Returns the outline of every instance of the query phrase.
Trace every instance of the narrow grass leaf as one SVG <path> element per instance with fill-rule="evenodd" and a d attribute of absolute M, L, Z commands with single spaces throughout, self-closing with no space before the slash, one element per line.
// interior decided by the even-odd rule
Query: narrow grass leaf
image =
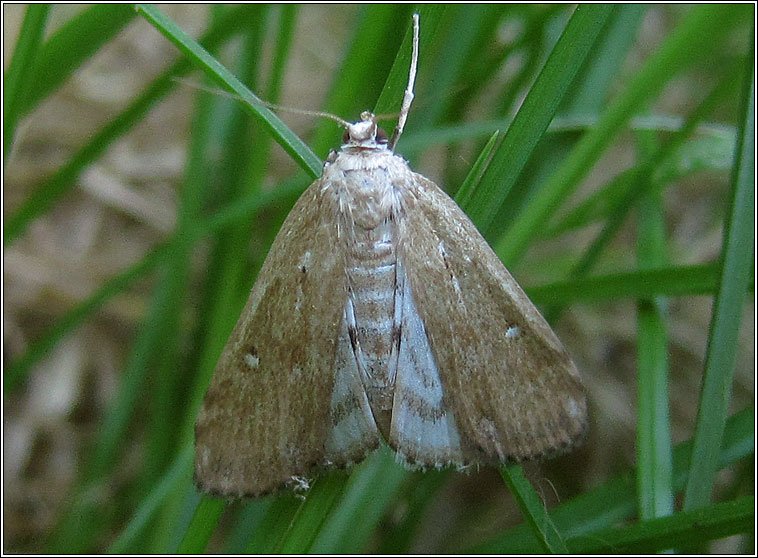
<path fill-rule="evenodd" d="M 648 519 L 670 515 L 674 510 L 672 483 L 672 447 L 669 414 L 669 393 L 668 338 L 666 330 L 666 308 L 665 301 L 658 297 L 638 301 L 637 309 L 637 402 L 637 481 L 640 519 Z M 645 188 L 648 190 L 641 200 L 638 213 L 637 252 L 638 266 L 641 270 L 666 266 L 666 231 L 662 197 L 660 189 Z M 637 132 L 641 158 L 645 159 L 659 147 L 653 132 Z"/>
<path fill-rule="evenodd" d="M 201 69 L 214 81 L 240 97 L 245 103 L 245 108 L 265 125 L 273 137 L 292 158 L 299 165 L 313 178 L 319 176 L 322 168 L 322 162 L 310 149 L 307 145 L 303 142 L 268 109 L 261 104 L 261 100 L 256 96 L 229 71 L 207 52 L 204 48 L 185 33 L 182 29 L 156 8 L 150 5 L 138 5 L 138 11 L 168 39 L 194 64 Z"/>
<path fill-rule="evenodd" d="M 44 43 L 33 67 L 30 78 L 32 85 L 27 96 L 19 108 L 22 115 L 30 113 L 43 100 L 55 91 L 80 67 L 131 22 L 136 14 L 131 4 L 99 4 L 87 8 L 67 22 Z"/>
<path fill-rule="evenodd" d="M 567 554 L 568 550 L 561 534 L 556 527 L 542 501 L 530 483 L 526 478 L 520 465 L 513 465 L 502 469 L 501 473 L 510 491 L 516 500 L 526 521 L 530 526 L 543 552 L 554 554 Z"/>
<path fill-rule="evenodd" d="M 400 508 L 402 515 L 386 527 L 377 553 L 383 555 L 405 555 L 411 552 L 415 540 L 422 532 L 425 517 L 427 513 L 443 486 L 456 472 L 450 469 L 445 469 L 438 471 L 428 471 L 420 472 L 409 478 L 408 482 L 404 483 L 403 499 L 398 501 L 396 508 Z"/>
<path fill-rule="evenodd" d="M 635 471 L 630 469 L 608 481 L 550 510 L 551 519 L 565 538 L 570 539 L 609 527 L 632 517 L 637 512 Z M 735 414 L 728 420 L 719 460 L 719 467 L 726 467 L 754 453 L 754 407 L 749 407 Z M 544 552 L 530 525 L 522 524 L 505 532 L 489 541 L 467 549 L 465 553 L 504 554 L 520 554 Z M 689 440 L 676 446 L 673 455 L 673 486 L 678 491 L 684 488 L 689 473 L 693 441 Z"/>
<path fill-rule="evenodd" d="M 136 125 L 153 105 L 176 86 L 174 78 L 189 71 L 191 67 L 188 61 L 183 59 L 178 61 L 146 87 L 142 94 L 117 116 L 92 136 L 89 142 L 72 155 L 62 167 L 39 185 L 20 206 L 6 217 L 3 229 L 5 247 L 7 247 L 23 233 L 30 222 L 52 208 L 56 201 L 75 185 L 76 179 L 85 167 L 102 155 L 114 142 Z M 217 45 L 246 25 L 250 6 L 243 5 L 233 10 L 216 25 L 209 30 L 202 41 L 207 46 Z"/>
<path fill-rule="evenodd" d="M 345 472 L 337 470 L 321 474 L 308 491 L 307 495 L 289 527 L 282 537 L 276 549 L 276 553 L 287 554 L 303 554 L 308 552 L 330 514 L 341 496 L 348 478 Z"/>
<path fill-rule="evenodd" d="M 703 543 L 737 534 L 754 532 L 755 504 L 754 496 L 746 496 L 736 500 L 712 505 L 692 511 L 677 512 L 670 516 L 645 521 L 627 526 L 608 529 L 592 533 L 576 539 L 570 539 L 567 544 L 573 554 L 631 554 L 635 555 L 652 554 L 673 547 Z"/>
<path fill-rule="evenodd" d="M 495 250 L 503 261 L 512 265 L 523 255 L 531 239 L 561 204 L 574 190 L 633 115 L 658 94 L 665 84 L 673 78 L 676 72 L 682 72 L 695 62 L 702 62 L 704 56 L 722 41 L 727 31 L 732 29 L 734 24 L 747 15 L 742 7 L 712 4 L 694 6 L 665 42 L 643 65 L 623 92 L 615 98 L 596 125 L 584 135 L 569 155 L 543 186 L 519 213 L 496 245 Z"/>
<path fill-rule="evenodd" d="M 732 175 L 732 199 L 726 217 L 721 258 L 721 273 L 719 289 L 714 302 L 703 382 L 701 392 L 693 452 L 696 457 L 687 486 L 684 503 L 684 510 L 692 510 L 707 504 L 710 500 L 717 469 L 717 461 L 728 410 L 737 351 L 737 337 L 742 319 L 746 288 L 754 265 L 754 225 L 755 177 L 754 173 L 755 133 L 754 69 L 751 56 L 748 61 L 743 98 L 742 116 Z"/>
<path fill-rule="evenodd" d="M 152 368 L 151 389 L 147 398 L 149 415 L 155 426 L 147 430 L 146 455 L 140 477 L 141 484 L 151 486 L 165 469 L 171 457 L 188 437 L 180 428 L 185 418 L 175 410 L 186 408 L 187 379 L 184 352 L 184 337 L 181 318 L 189 291 L 191 262 L 195 246 L 193 235 L 194 227 L 210 195 L 207 159 L 217 121 L 211 108 L 214 100 L 211 96 L 201 93 L 196 96 L 189 135 L 190 139 L 182 183 L 179 188 L 175 231 L 161 286 L 168 294 L 168 308 L 161 329 L 160 348 Z M 156 521 L 147 550 L 151 552 L 165 551 L 176 543 L 172 541 L 174 518 L 184 499 L 176 497 L 168 506 L 164 507 Z"/>
<path fill-rule="evenodd" d="M 637 36 L 640 23 L 649 6 L 644 4 L 620 4 L 610 14 L 606 25 L 594 46 L 590 51 L 584 63 L 561 105 L 560 112 L 567 114 L 585 114 L 590 115 L 598 113 L 604 102 Z"/>
<path fill-rule="evenodd" d="M 517 179 L 537 143 L 544 133 L 553 117 L 563 97 L 603 27 L 614 6 L 595 4 L 577 6 L 563 33 L 505 135 L 481 181 L 477 195 L 471 202 L 468 214 L 480 230 L 488 229 L 507 194 Z"/>
<path fill-rule="evenodd" d="M 6 160 L 12 146 L 17 123 L 21 118 L 20 107 L 29 94 L 32 84 L 30 69 L 35 67 L 42 40 L 50 6 L 42 4 L 35 4 L 27 6 L 25 15 L 14 50 L 7 69 L 4 74 L 3 93 L 3 124 L 4 160 Z"/>
<path fill-rule="evenodd" d="M 454 198 L 456 202 L 464 211 L 468 208 L 472 198 L 481 181 L 483 175 L 489 163 L 494 148 L 499 135 L 499 131 L 495 131 L 485 145 L 472 166 L 466 178 L 458 189 Z"/>
<path fill-rule="evenodd" d="M 326 521 L 310 549 L 311 554 L 351 554 L 365 552 L 367 543 L 397 498 L 401 487 L 410 478 L 410 473 L 396 463 L 394 453 L 386 447 L 382 447 L 363 462 L 352 470 L 340 502 Z"/>
<path fill-rule="evenodd" d="M 176 551 L 177 554 L 200 554 L 205 552 L 209 541 L 226 507 L 226 502 L 222 499 L 217 499 L 204 496 L 200 500 L 193 515 L 190 525 Z"/>
<path fill-rule="evenodd" d="M 639 299 L 660 296 L 678 296 L 711 295 L 716 292 L 720 266 L 716 263 L 689 266 L 674 266 L 657 269 L 642 270 L 569 280 L 526 288 L 526 292 L 535 303 L 544 306 L 562 303 L 599 303 L 604 301 L 628 298 Z"/>
<path fill-rule="evenodd" d="M 138 553 L 138 549 L 132 545 L 149 529 L 152 519 L 168 496 L 176 492 L 179 487 L 188 483 L 191 478 L 192 465 L 194 453 L 194 447 L 191 443 L 185 445 L 183 450 L 177 453 L 173 463 L 167 470 L 165 474 L 149 493 L 141 502 L 129 521 L 118 537 L 107 549 L 108 554 L 119 554 Z"/>

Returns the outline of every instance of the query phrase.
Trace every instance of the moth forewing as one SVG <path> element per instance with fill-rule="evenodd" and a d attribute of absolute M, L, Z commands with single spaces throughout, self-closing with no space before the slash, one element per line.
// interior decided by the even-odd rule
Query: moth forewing
<path fill-rule="evenodd" d="M 404 191 L 403 202 L 405 214 L 399 221 L 399 256 L 403 262 L 443 385 L 447 409 L 455 418 L 467 462 L 506 462 L 554 454 L 570 447 L 581 438 L 586 428 L 586 404 L 580 381 L 574 365 L 559 340 L 468 218 L 450 198 L 428 179 L 414 173 L 413 186 Z"/>
<path fill-rule="evenodd" d="M 329 402 L 334 387 L 334 366 L 338 334 L 346 292 L 343 254 L 338 248 L 336 223 L 337 201 L 332 192 L 324 191 L 322 181 L 316 181 L 304 193 L 290 212 L 273 244 L 239 320 L 220 357 L 196 424 L 195 481 L 203 491 L 223 496 L 255 496 L 274 491 L 294 476 L 305 476 L 323 459 L 325 442 L 330 428 Z"/>

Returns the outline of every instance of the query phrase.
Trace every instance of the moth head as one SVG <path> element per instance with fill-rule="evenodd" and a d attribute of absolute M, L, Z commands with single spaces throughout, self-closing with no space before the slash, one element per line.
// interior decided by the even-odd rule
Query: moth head
<path fill-rule="evenodd" d="M 374 150 L 379 149 L 383 150 L 387 148 L 387 135 L 377 124 L 375 115 L 365 110 L 361 115 L 361 120 L 354 123 L 347 123 L 343 139 L 343 149 L 348 148 L 367 149 Z"/>

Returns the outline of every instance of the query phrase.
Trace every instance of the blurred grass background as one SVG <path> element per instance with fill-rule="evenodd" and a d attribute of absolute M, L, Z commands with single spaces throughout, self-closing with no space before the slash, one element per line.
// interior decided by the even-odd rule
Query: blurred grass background
<path fill-rule="evenodd" d="M 372 455 L 347 478 L 340 473 L 320 476 L 304 500 L 295 495 L 229 504 L 199 497 L 191 484 L 192 425 L 213 366 L 282 220 L 331 148 L 338 148 L 341 131 L 333 122 L 283 113 L 284 125 L 267 112 L 175 82 L 178 76 L 240 92 L 232 74 L 262 99 L 298 108 L 327 110 L 350 120 L 366 109 L 397 111 L 406 82 L 411 5 L 134 6 L 5 5 L 4 9 L 4 551 L 9 552 L 203 552 L 424 552 L 627 551 L 751 552 L 754 546 L 754 250 L 754 87 L 753 14 L 749 5 L 718 6 L 422 5 L 421 54 L 414 106 L 397 152 L 456 197 L 555 328 L 583 374 L 591 409 L 591 430 L 584 447 L 566 456 L 522 468 L 533 489 L 516 468 L 472 472 L 407 473 L 386 450 Z M 230 72 L 203 57 L 191 37 L 200 41 Z M 528 504 L 534 495 L 550 510 L 549 518 Z"/>

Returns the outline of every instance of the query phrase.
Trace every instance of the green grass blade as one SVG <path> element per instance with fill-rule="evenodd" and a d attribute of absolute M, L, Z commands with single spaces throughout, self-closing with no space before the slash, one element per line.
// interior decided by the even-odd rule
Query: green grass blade
<path fill-rule="evenodd" d="M 677 296 L 710 295 L 716 292 L 719 274 L 719 266 L 715 263 L 688 266 L 675 266 L 658 269 L 642 270 L 569 280 L 526 288 L 527 295 L 539 306 L 549 306 L 555 304 L 567 304 L 576 302 L 593 303 L 627 298 L 642 299 L 660 296 Z"/>
<path fill-rule="evenodd" d="M 289 530 L 293 520 L 303 503 L 302 499 L 296 496 L 291 492 L 284 492 L 273 499 L 262 520 L 250 539 L 246 550 L 246 554 L 274 554 L 285 533 Z"/>
<path fill-rule="evenodd" d="M 201 216 L 210 192 L 208 188 L 207 155 L 213 140 L 212 130 L 216 123 L 211 106 L 213 98 L 206 94 L 199 93 L 196 98 L 189 135 L 190 139 L 182 183 L 179 187 L 175 229 L 160 287 L 166 292 L 166 310 L 161 325 L 161 334 L 151 349 L 156 355 L 153 364 L 148 412 L 155 426 L 149 429 L 146 444 L 146 454 L 141 472 L 141 482 L 148 486 L 152 485 L 165 469 L 173 454 L 186 442 L 180 430 L 184 418 L 176 409 L 182 409 L 186 402 L 186 376 L 180 372 L 184 367 L 184 337 L 181 321 L 184 305 L 190 294 L 191 263 L 195 247 L 193 232 L 196 221 Z M 151 545 L 164 550 L 169 529 L 160 527 L 155 530 Z"/>
<path fill-rule="evenodd" d="M 522 514 L 531 528 L 543 552 L 554 554 L 567 554 L 568 550 L 561 534 L 556 527 L 542 501 L 530 483 L 526 478 L 520 465 L 514 465 L 502 469 L 501 474 L 509 489 L 515 498 L 521 510 Z"/>
<path fill-rule="evenodd" d="M 703 382 L 701 392 L 693 453 L 695 463 L 688 482 L 684 503 L 684 510 L 691 510 L 706 505 L 710 500 L 717 467 L 717 460 L 730 399 L 736 355 L 737 339 L 745 301 L 744 293 L 754 266 L 754 229 L 755 171 L 754 162 L 755 142 L 754 69 L 751 55 L 748 60 L 743 100 L 743 109 L 732 175 L 733 194 L 724 229 L 724 238 L 721 259 L 722 265 L 719 289 L 714 302 Z"/>
<path fill-rule="evenodd" d="M 26 378 L 31 368 L 48 354 L 68 333 L 72 331 L 103 306 L 110 299 L 126 289 L 135 281 L 155 268 L 165 255 L 167 248 L 167 244 L 162 244 L 154 249 L 135 264 L 106 282 L 90 297 L 69 311 L 44 333 L 31 343 L 20 357 L 12 362 L 6 367 L 4 377 L 4 390 L 7 395 L 19 387 Z"/>
<path fill-rule="evenodd" d="M 112 144 L 115 140 L 121 137 L 140 121 L 147 111 L 160 99 L 172 90 L 176 85 L 174 78 L 188 72 L 191 66 L 187 60 L 180 60 L 167 71 L 151 82 L 140 96 L 110 122 L 93 135 L 92 139 L 75 153 L 58 171 L 43 181 L 15 211 L 6 217 L 3 228 L 5 248 L 22 234 L 30 222 L 50 209 L 56 201 L 75 185 L 76 179 L 85 167 L 102 155 Z M 201 41 L 209 48 L 219 44 L 246 24 L 251 7 L 243 5 L 232 11 L 216 25 L 211 28 Z"/>
<path fill-rule="evenodd" d="M 345 472 L 337 470 L 321 474 L 309 490 L 305 500 L 298 510 L 289 527 L 280 540 L 275 553 L 288 554 L 303 554 L 308 552 L 332 510 L 338 501 L 343 491 L 348 478 Z"/>
<path fill-rule="evenodd" d="M 637 329 L 638 335 L 637 358 L 637 481 L 640 519 L 648 519 L 669 515 L 673 512 L 672 469 L 672 447 L 669 416 L 669 393 L 668 338 L 666 330 L 665 301 L 658 297 L 639 301 L 637 311 Z M 660 190 L 650 191 L 642 199 L 639 209 L 637 246 L 639 269 L 647 269 L 666 266 L 666 233 L 662 198 Z M 650 132 L 638 132 L 638 139 L 644 159 L 657 148 L 657 143 Z"/>
<path fill-rule="evenodd" d="M 32 85 L 27 96 L 20 107 L 21 114 L 28 114 L 43 100 L 55 91 L 83 64 L 128 25 L 136 15 L 131 4 L 100 4 L 89 7 L 71 19 L 46 41 L 40 51 L 30 77 Z"/>
<path fill-rule="evenodd" d="M 606 26 L 590 53 L 561 105 L 561 114 L 585 114 L 590 115 L 598 113 L 605 102 L 608 94 L 637 36 L 640 23 L 649 6 L 644 4 L 621 4 L 611 13 Z"/>
<path fill-rule="evenodd" d="M 393 515 L 396 519 L 386 528 L 381 545 L 376 553 L 383 555 L 406 555 L 410 553 L 415 540 L 421 533 L 422 520 L 436 499 L 446 482 L 457 473 L 451 468 L 438 471 L 428 471 L 420 472 L 408 478 L 409 482 L 404 483 L 403 498 L 396 498 L 395 509 L 400 508 L 403 512 L 398 520 L 398 514 Z"/>
<path fill-rule="evenodd" d="M 546 130 L 557 109 L 562 98 L 575 76 L 613 9 L 612 6 L 595 4 L 578 6 L 540 74 L 505 135 L 481 181 L 477 196 L 470 202 L 469 215 L 480 230 L 488 229 L 507 194 L 518 178 L 533 149 Z"/>
<path fill-rule="evenodd" d="M 690 512 L 678 512 L 670 516 L 650 520 L 623 527 L 613 528 L 591 533 L 586 536 L 568 541 L 569 550 L 576 554 L 630 554 L 634 555 L 651 554 L 673 547 L 703 543 L 737 534 L 753 532 L 755 523 L 755 503 L 754 496 L 746 496 L 733 501 L 716 504 Z"/>
<path fill-rule="evenodd" d="M 243 502 L 235 507 L 242 508 L 237 511 L 234 520 L 228 532 L 228 536 L 224 542 L 220 553 L 225 554 L 241 554 L 245 553 L 252 535 L 256 532 L 272 502 L 271 499 L 262 499 Z"/>
<path fill-rule="evenodd" d="M 409 472 L 395 462 L 394 452 L 386 447 L 382 447 L 353 469 L 339 504 L 326 521 L 309 551 L 310 553 L 327 555 L 360 553 L 366 551 L 366 545 L 387 513 L 395 502 L 401 488 L 410 476 Z"/>
<path fill-rule="evenodd" d="M 287 61 L 289 60 L 297 23 L 297 16 L 299 9 L 299 5 L 289 4 L 280 5 L 280 10 L 278 26 L 278 36 L 273 57 L 273 65 L 267 88 L 267 99 L 273 103 L 278 103 L 281 94 Z"/>
<path fill-rule="evenodd" d="M 495 250 L 504 262 L 513 265 L 523 255 L 531 239 L 579 183 L 635 113 L 641 110 L 675 75 L 671 71 L 681 72 L 713 50 L 735 23 L 744 19 L 746 13 L 742 7 L 712 4 L 694 6 L 684 19 L 663 44 L 645 63 L 622 93 L 614 100 L 593 129 L 586 133 L 560 166 L 520 212 L 496 245 Z"/>
<path fill-rule="evenodd" d="M 635 471 L 630 469 L 602 484 L 550 510 L 552 521 L 567 540 L 613 526 L 619 522 L 630 519 L 637 512 Z M 754 436 L 753 427 L 755 418 L 754 409 L 750 406 L 729 418 L 719 460 L 719 467 L 726 467 L 754 453 Z M 522 524 L 482 544 L 466 549 L 466 553 L 503 554 L 520 554 L 544 552 L 530 525 Z M 692 453 L 693 441 L 689 440 L 676 446 L 673 455 L 673 484 L 676 491 L 683 489 L 687 481 Z"/>
<path fill-rule="evenodd" d="M 471 200 L 481 182 L 482 177 L 491 159 L 492 153 L 499 135 L 499 131 L 495 131 L 483 148 L 473 165 L 468 175 L 457 191 L 454 198 L 456 202 L 461 208 L 465 210 L 470 206 Z"/>
<path fill-rule="evenodd" d="M 172 465 L 168 469 L 166 473 L 141 503 L 119 536 L 108 548 L 107 553 L 112 554 L 125 554 L 137 552 L 137 549 L 132 546 L 139 537 L 144 535 L 157 511 L 169 495 L 173 494 L 179 486 L 186 485 L 190 479 L 194 454 L 194 445 L 190 443 L 186 445 L 182 451 L 177 454 Z"/>
<path fill-rule="evenodd" d="M 200 554 L 205 552 L 209 541 L 226 507 L 226 502 L 222 499 L 203 497 L 199 502 L 196 508 L 189 526 L 184 537 L 176 550 L 176 554 Z"/>
<path fill-rule="evenodd" d="M 725 76 L 709 94 L 688 116 L 683 127 L 671 136 L 668 142 L 637 167 L 633 174 L 633 183 L 635 187 L 623 188 L 621 194 L 613 196 L 612 205 L 604 227 L 583 255 L 573 271 L 573 275 L 581 275 L 586 273 L 596 262 L 604 249 L 622 225 L 630 210 L 637 205 L 639 198 L 650 188 L 657 186 L 657 182 L 653 181 L 653 176 L 659 163 L 678 149 L 693 132 L 701 121 L 717 109 L 727 93 L 731 90 L 734 80 L 738 76 L 737 72 L 727 71 Z"/>
<path fill-rule="evenodd" d="M 448 120 L 459 120 L 458 116 L 469 100 L 465 90 L 474 91 L 479 87 L 484 87 L 480 79 L 473 79 L 476 71 L 472 65 L 483 65 L 492 44 L 497 41 L 497 31 L 507 12 L 515 9 L 512 5 L 502 4 L 463 4 L 448 5 L 435 31 L 431 30 L 431 34 L 436 35 L 434 41 L 434 51 L 425 56 L 420 63 L 420 70 L 434 75 L 433 91 L 420 90 L 419 95 L 422 100 L 412 112 L 416 129 L 428 129 Z M 422 33 L 427 31 L 422 22 Z"/>
<path fill-rule="evenodd" d="M 494 78 L 497 70 L 507 63 L 508 58 L 520 50 L 524 50 L 524 62 L 512 81 L 500 94 L 495 104 L 495 114 L 514 114 L 518 109 L 519 97 L 540 72 L 545 58 L 544 49 L 552 50 L 556 45 L 556 37 L 552 27 L 558 19 L 565 25 L 575 7 L 568 7 L 559 3 L 542 9 L 520 9 L 516 6 L 512 15 L 522 12 L 528 14 L 528 22 L 520 41 L 501 49 L 500 55 L 491 60 L 489 66 L 484 73 L 489 75 L 490 80 Z"/>
<path fill-rule="evenodd" d="M 29 95 L 32 83 L 30 69 L 34 67 L 40 47 L 50 7 L 44 4 L 35 4 L 27 7 L 26 12 L 12 57 L 4 76 L 3 101 L 3 131 L 4 151 L 3 156 L 5 161 L 10 152 L 17 123 L 21 119 L 20 108 L 24 101 Z"/>
<path fill-rule="evenodd" d="M 138 5 L 138 11 L 168 39 L 194 64 L 201 69 L 218 84 L 240 97 L 245 103 L 245 108 L 265 125 L 273 137 L 292 158 L 313 178 L 321 175 L 322 161 L 286 126 L 271 111 L 261 104 L 261 100 L 256 96 L 229 71 L 214 58 L 198 43 L 189 37 L 183 30 L 152 5 Z"/>

